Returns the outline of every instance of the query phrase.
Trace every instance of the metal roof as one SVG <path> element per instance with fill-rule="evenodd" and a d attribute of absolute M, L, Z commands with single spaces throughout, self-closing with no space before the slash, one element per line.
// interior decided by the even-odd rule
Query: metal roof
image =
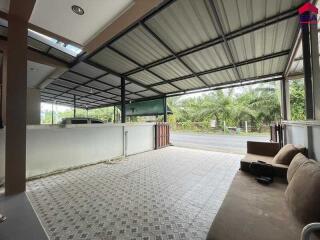
<path fill-rule="evenodd" d="M 105 44 L 93 53 L 76 59 L 71 65 L 71 69 L 49 85 L 42 91 L 43 101 L 50 101 L 60 99 L 73 105 L 73 93 L 76 97 L 77 107 L 86 107 L 91 108 L 116 104 L 121 100 L 120 93 L 120 77 L 126 78 L 127 93 L 126 100 L 131 101 L 143 100 L 184 93 L 186 91 L 206 89 L 214 89 L 232 84 L 259 81 L 263 79 L 279 79 L 284 73 L 289 61 L 289 54 L 296 40 L 299 29 L 297 8 L 306 0 L 177 0 L 166 1 L 147 16 Z M 57 86 L 67 88 L 67 90 L 58 89 Z M 65 58 L 60 54 L 55 57 Z M 44 46 L 37 46 L 44 49 Z"/>

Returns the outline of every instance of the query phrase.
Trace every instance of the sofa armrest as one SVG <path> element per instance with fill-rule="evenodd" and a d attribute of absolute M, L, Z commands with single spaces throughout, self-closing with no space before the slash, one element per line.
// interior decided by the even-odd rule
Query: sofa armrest
<path fill-rule="evenodd" d="M 280 145 L 279 143 L 269 142 L 261 142 L 247 141 L 247 153 L 261 155 L 267 156 L 271 156 L 272 157 L 276 155 L 280 149 Z"/>

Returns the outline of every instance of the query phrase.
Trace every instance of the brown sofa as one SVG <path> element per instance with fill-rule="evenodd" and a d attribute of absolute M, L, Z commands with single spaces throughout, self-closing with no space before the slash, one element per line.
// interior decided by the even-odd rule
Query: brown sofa
<path fill-rule="evenodd" d="M 285 200 L 285 192 L 287 185 L 284 179 L 276 178 L 272 184 L 268 186 L 264 186 L 257 183 L 254 177 L 248 173 L 242 171 L 238 171 L 225 198 L 219 211 L 210 229 L 207 240 L 298 240 L 303 226 L 290 212 Z"/>
<path fill-rule="evenodd" d="M 247 144 L 247 153 L 240 163 L 240 169 L 244 171 L 249 172 L 250 170 L 250 165 L 252 162 L 263 161 L 274 166 L 274 172 L 277 177 L 285 178 L 287 173 L 288 165 L 280 164 L 276 164 L 272 163 L 273 158 L 274 158 L 279 151 L 280 147 L 279 143 L 263 142 L 256 142 L 248 141 Z"/>
<path fill-rule="evenodd" d="M 300 240 L 301 232 L 306 223 L 299 218 L 297 213 L 309 214 L 310 217 L 316 214 L 316 219 L 319 219 L 319 209 L 317 191 L 319 183 L 319 165 L 316 167 L 310 167 L 315 161 L 307 159 L 303 154 L 297 154 L 289 168 L 288 174 L 289 188 L 287 182 L 287 178 L 283 178 L 275 177 L 273 183 L 267 186 L 258 184 L 254 176 L 247 172 L 243 171 L 238 171 L 235 176 L 227 194 L 212 224 L 206 239 L 208 240 Z M 265 157 L 267 160 L 270 154 L 275 155 L 278 148 L 275 144 L 269 144 L 257 151 L 257 148 L 253 147 L 257 143 L 249 144 L 248 149 L 249 154 Z M 304 175 L 308 175 L 308 179 L 311 183 L 311 190 L 304 187 Z M 320 238 L 312 235 L 311 240 L 319 240 Z M 314 218 L 310 222 L 308 218 L 307 223 L 313 222 Z"/>

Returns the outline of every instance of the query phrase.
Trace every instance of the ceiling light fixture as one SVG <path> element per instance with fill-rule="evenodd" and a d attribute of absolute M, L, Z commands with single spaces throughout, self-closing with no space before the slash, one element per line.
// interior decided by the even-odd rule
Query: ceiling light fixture
<path fill-rule="evenodd" d="M 84 13 L 84 9 L 79 6 L 75 5 L 72 5 L 71 10 L 72 8 L 72 11 L 78 15 L 83 15 Z"/>

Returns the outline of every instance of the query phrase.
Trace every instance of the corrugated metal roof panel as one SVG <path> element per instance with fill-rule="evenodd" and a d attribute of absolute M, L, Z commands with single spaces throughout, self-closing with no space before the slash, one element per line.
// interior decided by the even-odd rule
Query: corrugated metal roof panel
<path fill-rule="evenodd" d="M 92 78 L 96 78 L 106 73 L 106 72 L 100 69 L 90 65 L 83 62 L 80 62 L 73 67 L 70 69 L 72 70 L 79 73 L 89 77 Z"/>
<path fill-rule="evenodd" d="M 131 78 L 143 84 L 148 85 L 160 82 L 162 82 L 162 80 L 156 76 L 151 73 L 150 73 L 146 71 L 141 71 L 134 74 L 130 75 Z"/>
<path fill-rule="evenodd" d="M 56 83 L 60 85 L 65 86 L 68 88 L 73 88 L 77 86 L 77 84 L 70 82 L 59 79 L 56 79 L 52 82 L 55 83 Z"/>
<path fill-rule="evenodd" d="M 111 87 L 107 85 L 100 82 L 94 81 L 92 82 L 88 82 L 90 83 L 86 84 L 87 86 L 99 89 L 103 91 L 104 90 L 110 89 Z"/>
<path fill-rule="evenodd" d="M 92 93 L 96 93 L 98 91 L 89 87 L 81 86 L 80 86 L 75 89 L 81 91 L 82 91 L 92 94 Z"/>
<path fill-rule="evenodd" d="M 196 72 L 198 72 L 207 70 L 226 65 L 230 64 L 230 62 L 227 56 L 223 45 L 219 44 L 212 47 L 204 49 L 200 51 L 187 55 L 182 58 L 182 60 Z"/>
<path fill-rule="evenodd" d="M 57 49 L 53 48 L 51 48 L 49 52 L 49 54 L 62 60 L 66 62 L 71 63 L 74 59 L 74 57 Z"/>
<path fill-rule="evenodd" d="M 208 11 L 204 0 L 181 0 L 173 3 L 168 7 L 157 14 L 145 23 L 163 40 L 175 51 L 180 51 L 215 38 L 218 36 Z"/>
<path fill-rule="evenodd" d="M 215 84 L 225 83 L 229 82 L 234 81 L 237 79 L 234 69 L 228 69 L 226 70 L 225 70 L 208 74 L 204 75 L 201 76 L 201 80 L 202 79 L 210 86 L 217 85 Z"/>
<path fill-rule="evenodd" d="M 219 17 L 222 23 L 225 33 L 231 32 L 236 30 L 267 18 L 297 7 L 305 1 L 303 0 L 240 0 L 216 0 L 217 4 L 216 5 Z"/>
<path fill-rule="evenodd" d="M 125 35 L 111 45 L 115 48 L 139 63 L 144 65 L 162 58 L 166 57 L 171 54 L 166 48 L 161 45 L 158 40 L 157 40 L 149 33 L 140 26 L 139 26 Z"/>
<path fill-rule="evenodd" d="M 141 97 L 135 94 L 130 94 L 126 96 L 130 99 L 137 99 L 141 98 Z"/>
<path fill-rule="evenodd" d="M 188 75 L 192 73 L 178 60 L 176 59 L 154 67 L 149 70 L 151 70 L 165 79 L 168 80 L 178 77 Z"/>
<path fill-rule="evenodd" d="M 294 60 L 292 64 L 289 72 L 289 76 L 292 75 L 301 74 L 305 73 L 304 72 L 303 60 Z"/>
<path fill-rule="evenodd" d="M 251 64 L 244 65 L 240 67 L 238 67 L 240 74 L 243 79 L 248 78 L 257 77 L 270 74 L 276 73 L 283 72 L 287 61 L 287 56 L 281 56 L 283 57 L 278 57 L 258 62 Z"/>
<path fill-rule="evenodd" d="M 298 21 L 296 16 L 285 21 L 280 22 L 276 24 L 258 30 L 231 40 L 229 44 L 233 55 L 236 62 L 242 61 L 259 57 L 273 53 L 288 50 L 291 48 L 298 26 Z"/>
<path fill-rule="evenodd" d="M 68 91 L 70 89 L 65 87 L 64 87 L 51 84 L 47 85 L 46 87 L 52 90 L 56 90 L 62 92 Z"/>
<path fill-rule="evenodd" d="M 177 87 L 183 90 L 187 90 L 197 88 L 205 87 L 205 84 L 197 78 L 193 77 L 195 78 L 191 78 L 179 81 L 174 82 L 173 84 Z"/>
<path fill-rule="evenodd" d="M 100 81 L 104 82 L 113 86 L 120 86 L 121 84 L 121 78 L 117 76 L 110 74 L 108 74 L 104 76 L 100 78 L 99 77 L 99 81 Z"/>
<path fill-rule="evenodd" d="M 165 93 L 169 93 L 174 92 L 179 90 L 173 86 L 169 84 L 161 84 L 163 85 L 154 86 L 153 89 L 154 89 L 161 92 Z"/>
<path fill-rule="evenodd" d="M 140 92 L 139 94 L 145 97 L 148 97 L 155 96 L 158 94 L 150 90 L 146 90 L 148 91 Z"/>
<path fill-rule="evenodd" d="M 79 75 L 71 72 L 66 72 L 64 73 L 60 76 L 60 77 L 65 79 L 80 83 L 84 83 L 88 81 L 90 81 L 90 79 Z"/>
<path fill-rule="evenodd" d="M 126 84 L 125 89 L 132 92 L 137 92 L 141 91 L 146 90 L 146 89 L 136 84 L 132 83 L 127 85 Z"/>
<path fill-rule="evenodd" d="M 108 48 L 104 48 L 90 58 L 91 61 L 113 70 L 119 73 L 123 73 L 129 71 L 138 67 L 137 65 L 123 57 L 117 53 Z"/>

